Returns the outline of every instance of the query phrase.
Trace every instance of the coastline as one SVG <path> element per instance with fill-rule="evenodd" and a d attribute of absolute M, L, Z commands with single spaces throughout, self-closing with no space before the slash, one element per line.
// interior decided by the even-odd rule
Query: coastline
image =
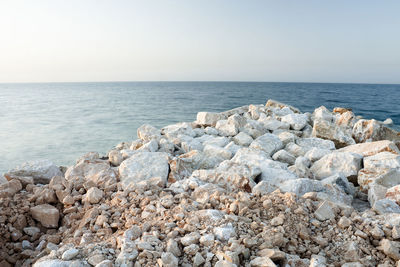
<path fill-rule="evenodd" d="M 8 256 L 0 255 L 2 263 L 29 265 L 37 261 L 33 266 L 102 266 L 193 266 L 274 266 L 280 264 L 307 266 L 320 262 L 342 264 L 346 262 L 395 264 L 400 258 L 398 247 L 400 212 L 400 134 L 381 121 L 360 119 L 348 108 L 336 108 L 331 111 L 323 106 L 315 109 L 313 113 L 303 113 L 297 108 L 269 99 L 265 105 L 248 105 L 219 113 L 199 112 L 195 122 L 174 124 L 158 129 L 150 125 L 143 125 L 137 130 L 138 140 L 120 143 L 103 158 L 94 152 L 86 154 L 77 160 L 75 165 L 63 170 L 49 161 L 31 162 L 9 171 L 0 187 L 1 244 L 8 249 Z"/>

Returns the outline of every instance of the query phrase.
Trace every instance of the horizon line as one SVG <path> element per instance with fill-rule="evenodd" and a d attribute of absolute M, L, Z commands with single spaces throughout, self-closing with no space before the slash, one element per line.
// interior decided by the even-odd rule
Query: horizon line
<path fill-rule="evenodd" d="M 71 83 L 69 84 L 86 83 L 135 83 L 133 82 L 142 83 L 183 83 L 187 82 L 196 83 L 239 83 L 292 83 L 315 84 L 350 84 L 373 85 L 400 85 L 400 83 L 387 83 L 365 82 L 318 82 L 296 81 L 254 81 L 242 80 L 244 81 L 238 80 L 205 80 L 201 81 L 197 80 L 114 80 L 116 81 L 108 80 L 102 81 L 52 81 L 44 82 L 40 81 L 30 82 L 0 82 L 0 84 L 58 84 L 56 83 L 62 84 Z"/>

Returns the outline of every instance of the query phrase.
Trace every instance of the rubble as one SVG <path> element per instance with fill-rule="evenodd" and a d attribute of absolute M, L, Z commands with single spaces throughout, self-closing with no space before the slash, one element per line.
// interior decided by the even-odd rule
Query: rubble
<path fill-rule="evenodd" d="M 395 266 L 400 259 L 400 202 L 399 153 L 394 136 L 379 123 L 379 131 L 358 120 L 350 110 L 338 107 L 332 112 L 324 107 L 317 108 L 312 115 L 285 104 L 270 100 L 264 105 L 251 105 L 220 113 L 201 112 L 194 123 L 179 123 L 158 129 L 150 125 L 140 126 L 137 134 L 139 139 L 119 144 L 103 157 L 94 152 L 85 154 L 63 173 L 60 168 L 46 161 L 26 164 L 7 173 L 0 185 L 0 266 L 95 266 L 99 267 L 122 266 L 231 266 L 391 266 Z"/>

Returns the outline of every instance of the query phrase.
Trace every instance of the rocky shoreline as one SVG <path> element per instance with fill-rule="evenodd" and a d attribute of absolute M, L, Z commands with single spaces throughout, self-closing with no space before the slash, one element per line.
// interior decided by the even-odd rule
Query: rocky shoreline
<path fill-rule="evenodd" d="M 269 99 L 266 105 L 249 105 L 220 113 L 198 112 L 196 122 L 180 123 L 157 129 L 150 125 L 142 125 L 137 132 L 138 140 L 119 144 L 104 157 L 95 152 L 86 153 L 68 168 L 56 166 L 48 160 L 28 162 L 0 176 L 0 266 L 33 266 L 37 267 L 92 266 L 100 267 L 113 266 L 212 266 L 223 267 L 246 266 L 382 266 L 400 266 L 400 134 L 387 126 L 390 120 L 384 122 L 362 119 L 346 108 L 336 108 L 331 111 L 322 106 L 312 113 L 302 113 L 297 108 Z"/>

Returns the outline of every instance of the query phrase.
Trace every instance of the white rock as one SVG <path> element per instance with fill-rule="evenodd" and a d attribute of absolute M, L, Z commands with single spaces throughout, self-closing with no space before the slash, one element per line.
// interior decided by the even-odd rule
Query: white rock
<path fill-rule="evenodd" d="M 283 144 L 281 140 L 276 136 L 272 134 L 267 133 L 259 137 L 251 143 L 250 148 L 258 149 L 267 153 L 269 157 L 270 156 L 279 150 L 283 148 Z"/>
<path fill-rule="evenodd" d="M 368 195 L 368 200 L 372 208 L 375 205 L 376 201 L 383 199 L 384 199 L 386 194 L 387 188 L 381 185 L 379 185 L 375 183 L 374 183 L 369 186 Z"/>
<path fill-rule="evenodd" d="M 211 156 L 218 157 L 224 159 L 231 159 L 232 157 L 232 153 L 228 150 L 227 149 L 212 145 L 206 145 L 204 148 L 204 154 L 207 156 Z"/>
<path fill-rule="evenodd" d="M 325 140 L 320 138 L 310 137 L 312 138 L 300 138 L 296 140 L 296 144 L 303 147 L 310 148 L 308 149 L 315 148 L 323 149 L 334 150 L 335 148 L 335 143 L 329 140 Z"/>
<path fill-rule="evenodd" d="M 232 225 L 233 224 L 227 224 L 227 225 L 219 227 L 214 228 L 213 232 L 214 232 L 216 238 L 221 241 L 224 242 L 228 241 L 230 238 L 235 236 L 236 234 L 236 232 Z"/>
<path fill-rule="evenodd" d="M 322 256 L 318 255 L 312 255 L 309 267 L 326 267 L 326 258 Z"/>
<path fill-rule="evenodd" d="M 161 256 L 162 267 L 178 267 L 179 265 L 179 261 L 172 253 L 168 252 L 163 252 Z"/>
<path fill-rule="evenodd" d="M 322 183 L 319 181 L 306 178 L 301 178 L 297 179 L 294 179 L 285 181 L 281 184 L 279 185 L 279 189 L 280 189 L 284 192 L 292 192 L 299 196 L 301 196 L 309 192 L 315 192 L 324 191 L 325 189 Z"/>
<path fill-rule="evenodd" d="M 59 210 L 53 206 L 52 206 L 48 204 L 43 204 L 41 205 L 35 206 L 30 209 L 31 214 L 33 218 L 41 223 L 44 227 L 49 228 L 56 228 L 58 227 L 59 215 Z"/>
<path fill-rule="evenodd" d="M 218 131 L 213 127 L 206 127 L 205 129 L 205 133 L 209 135 L 218 135 Z"/>
<path fill-rule="evenodd" d="M 161 131 L 152 126 L 148 124 L 144 124 L 137 129 L 137 137 L 144 141 L 149 141 L 154 138 L 157 139 L 161 137 Z"/>
<path fill-rule="evenodd" d="M 54 176 L 63 176 L 63 175 L 59 168 L 52 162 L 48 160 L 39 160 L 37 161 L 32 161 L 26 162 L 19 166 L 18 166 L 7 173 L 6 172 L 5 176 L 10 175 L 12 176 L 31 177 L 33 178 L 34 183 L 48 184 Z"/>
<path fill-rule="evenodd" d="M 45 259 L 47 260 L 38 261 L 32 266 L 35 267 L 67 267 L 71 266 L 71 262 L 69 261 L 64 261 L 56 259 Z"/>
<path fill-rule="evenodd" d="M 282 149 L 282 150 L 277 151 L 272 157 L 274 160 L 289 164 L 289 165 L 293 165 L 295 163 L 296 159 L 293 155 L 286 151 Z"/>
<path fill-rule="evenodd" d="M 66 250 L 62 255 L 62 260 L 67 261 L 71 260 L 77 256 L 79 252 L 79 250 L 74 248 L 73 248 Z"/>
<path fill-rule="evenodd" d="M 257 257 L 250 261 L 250 266 L 255 267 L 276 267 L 275 263 L 268 257 Z"/>
<path fill-rule="evenodd" d="M 166 182 L 169 170 L 168 157 L 166 153 L 160 152 L 138 152 L 122 163 L 119 168 L 120 179 L 124 187 L 128 187 L 130 183 L 135 183 L 155 177 L 160 177 L 165 182 Z"/>
<path fill-rule="evenodd" d="M 282 123 L 283 122 L 289 123 L 292 129 L 297 130 L 302 130 L 306 125 L 308 121 L 308 119 L 307 115 L 303 114 L 288 114 L 290 115 L 283 116 L 281 119 Z"/>
<path fill-rule="evenodd" d="M 390 118 L 386 118 L 388 119 L 385 119 L 382 123 L 386 125 L 392 125 L 393 124 L 393 120 Z"/>
<path fill-rule="evenodd" d="M 212 136 L 203 142 L 203 146 L 209 145 L 213 145 L 221 147 L 225 147 L 230 141 L 230 139 L 226 137 L 212 137 Z"/>
<path fill-rule="evenodd" d="M 207 247 L 211 247 L 214 243 L 215 239 L 213 234 L 206 234 L 202 236 L 201 236 L 200 240 L 199 240 L 202 245 Z"/>
<path fill-rule="evenodd" d="M 372 185 L 377 184 L 389 188 L 396 185 L 400 184 L 400 169 L 385 169 L 377 168 L 375 169 L 361 169 L 358 174 L 358 184 L 360 185 L 360 189 L 364 192 L 367 192 Z"/>
<path fill-rule="evenodd" d="M 367 169 L 386 168 L 400 168 L 400 155 L 388 152 L 380 152 L 378 154 L 364 158 L 364 168 Z"/>
<path fill-rule="evenodd" d="M 335 216 L 335 214 L 331 206 L 328 201 L 324 201 L 324 202 L 320 204 L 314 214 L 317 219 L 321 221 L 324 221 L 329 219 L 333 219 Z"/>
<path fill-rule="evenodd" d="M 196 123 L 200 125 L 207 126 L 215 126 L 217 122 L 217 121 L 221 120 L 225 118 L 224 116 L 218 113 L 208 112 L 198 112 L 197 115 Z"/>
<path fill-rule="evenodd" d="M 289 143 L 295 143 L 298 138 L 295 134 L 294 134 L 290 132 L 284 131 L 276 135 L 278 136 L 278 137 L 282 142 L 285 146 Z"/>
<path fill-rule="evenodd" d="M 183 122 L 179 123 L 178 123 L 166 126 L 161 129 L 161 133 L 165 135 L 168 139 L 172 139 L 174 137 L 178 137 L 176 136 L 183 135 L 188 136 L 193 138 L 194 137 L 197 135 L 193 128 L 191 123 Z"/>
<path fill-rule="evenodd" d="M 325 156 L 319 160 L 314 163 L 310 169 L 316 179 L 321 179 L 340 173 L 344 175 L 348 178 L 356 177 L 358 172 L 361 168 L 362 156 L 358 154 L 347 152 L 335 152 Z"/>
<path fill-rule="evenodd" d="M 224 148 L 229 151 L 231 152 L 232 156 L 234 156 L 238 150 L 242 148 L 243 147 L 236 145 L 233 141 L 229 143 L 224 147 Z"/>
<path fill-rule="evenodd" d="M 227 120 L 220 120 L 216 123 L 216 127 L 215 128 L 219 131 L 220 135 L 225 136 L 234 136 L 238 134 L 238 128 L 235 124 L 231 123 Z"/>
<path fill-rule="evenodd" d="M 285 150 L 296 157 L 303 156 L 305 155 L 309 148 L 303 147 L 300 146 L 294 143 L 289 143 L 285 146 Z"/>
<path fill-rule="evenodd" d="M 285 130 L 289 130 L 290 126 L 290 124 L 286 122 L 285 122 L 270 118 L 260 118 L 258 121 L 262 124 L 264 128 L 270 131 L 274 131 L 280 129 Z"/>
<path fill-rule="evenodd" d="M 400 150 L 397 147 L 392 141 L 386 140 L 381 140 L 383 141 L 379 141 L 364 143 L 357 144 L 345 147 L 338 150 L 338 151 L 345 152 L 351 152 L 360 154 L 364 156 L 365 157 L 372 156 L 381 152 L 390 152 L 396 154 L 400 154 Z"/>
<path fill-rule="evenodd" d="M 195 232 L 191 232 L 193 233 L 188 234 L 181 238 L 181 242 L 183 246 L 188 246 L 192 244 L 197 244 L 199 241 L 200 237 L 201 237 L 199 233 Z"/>
<path fill-rule="evenodd" d="M 96 204 L 100 202 L 100 201 L 103 197 L 104 196 L 104 192 L 101 190 L 95 187 L 91 187 L 86 193 L 84 200 L 92 204 Z"/>
<path fill-rule="evenodd" d="M 279 102 L 275 100 L 269 99 L 266 104 L 265 106 L 271 108 L 277 108 L 282 109 L 287 108 L 293 112 L 296 113 L 300 113 L 299 109 L 296 108 L 292 106 Z"/>
<path fill-rule="evenodd" d="M 375 212 L 379 214 L 392 213 L 400 213 L 400 207 L 392 200 L 385 198 L 375 201 L 375 202 L 372 208 Z"/>
<path fill-rule="evenodd" d="M 251 136 L 243 132 L 240 132 L 240 133 L 235 136 L 234 136 L 232 140 L 237 144 L 241 146 L 248 146 L 252 143 L 253 139 Z"/>
<path fill-rule="evenodd" d="M 337 186 L 347 194 L 352 195 L 356 194 L 355 193 L 355 188 L 353 184 L 349 182 L 347 178 L 341 174 L 339 173 L 340 174 L 335 174 L 320 181 L 324 185 L 330 184 L 331 185 L 335 185 Z"/>
<path fill-rule="evenodd" d="M 322 149 L 315 147 L 314 147 L 309 150 L 308 150 L 304 156 L 304 157 L 308 158 L 311 162 L 313 162 L 317 161 L 326 155 L 332 153 L 332 150 L 326 149 Z"/>

